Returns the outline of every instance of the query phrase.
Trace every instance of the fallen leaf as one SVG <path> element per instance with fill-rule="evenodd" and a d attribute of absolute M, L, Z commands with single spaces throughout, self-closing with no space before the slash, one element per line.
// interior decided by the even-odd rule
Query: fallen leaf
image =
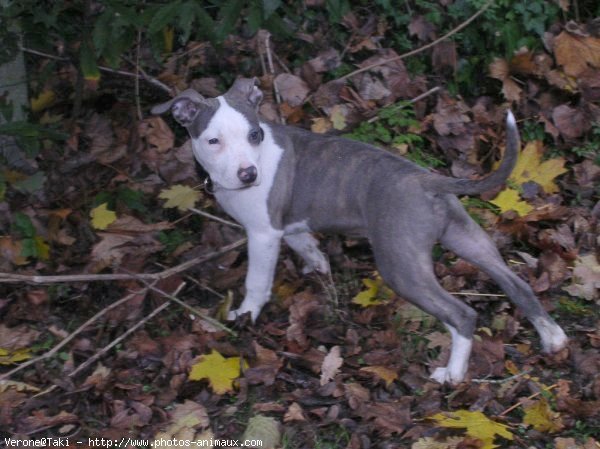
<path fill-rule="evenodd" d="M 191 380 L 197 380 L 208 379 L 213 390 L 218 394 L 224 394 L 233 391 L 234 387 L 233 384 L 234 380 L 240 377 L 242 365 L 246 363 L 239 357 L 224 358 L 221 354 L 212 349 L 211 354 L 200 356 L 193 365 L 188 377 Z"/>
<path fill-rule="evenodd" d="M 531 426 L 536 430 L 540 432 L 545 432 L 554 433 L 562 430 L 563 426 L 560 414 L 552 411 L 546 399 L 540 399 L 529 405 L 524 406 L 524 412 L 523 423 Z"/>
<path fill-rule="evenodd" d="M 506 212 L 513 209 L 520 217 L 523 217 L 533 210 L 533 206 L 522 200 L 517 191 L 508 187 L 498 194 L 498 196 L 489 202 L 499 207 L 502 212 Z"/>
<path fill-rule="evenodd" d="M 141 137 L 145 138 L 149 146 L 155 148 L 158 152 L 163 153 L 173 148 L 175 137 L 171 129 L 161 117 L 157 116 L 153 116 L 145 119 L 140 122 L 138 126 L 138 131 Z"/>
<path fill-rule="evenodd" d="M 291 106 L 294 107 L 299 106 L 303 104 L 310 91 L 310 89 L 304 80 L 297 76 L 287 73 L 281 73 L 274 80 L 283 100 Z"/>
<path fill-rule="evenodd" d="M 102 230 L 106 229 L 109 225 L 117 219 L 116 213 L 108 209 L 108 203 L 103 203 L 90 211 L 90 215 L 92 219 L 91 223 L 93 227 L 97 229 Z"/>
<path fill-rule="evenodd" d="M 554 183 L 554 179 L 568 170 L 564 167 L 565 159 L 561 157 L 542 161 L 544 153 L 542 141 L 531 141 L 525 147 L 519 156 L 515 167 L 509 179 L 518 184 L 522 185 L 529 181 L 533 181 L 540 185 L 546 193 L 555 193 L 559 191 L 558 186 Z"/>
<path fill-rule="evenodd" d="M 164 205 L 165 208 L 172 208 L 176 207 L 179 211 L 184 212 L 195 205 L 195 203 L 201 198 L 201 193 L 187 186 L 178 184 L 166 189 L 162 190 L 159 195 L 159 198 L 168 200 Z"/>
<path fill-rule="evenodd" d="M 385 285 L 382 278 L 377 275 L 375 279 L 371 279 L 367 278 L 362 280 L 363 285 L 368 288 L 355 295 L 351 302 L 359 305 L 363 307 L 369 307 L 385 303 L 391 299 L 394 295 L 393 291 Z"/>
<path fill-rule="evenodd" d="M 211 429 L 204 430 L 209 426 L 209 420 L 208 415 L 204 406 L 194 401 L 187 400 L 183 403 L 177 403 L 168 414 L 169 418 L 169 423 L 165 429 L 154 436 L 154 440 L 161 440 L 165 441 L 182 440 L 194 441 L 199 442 L 203 440 L 210 441 L 213 437 Z M 207 443 L 206 447 L 210 447 Z"/>
<path fill-rule="evenodd" d="M 301 406 L 297 402 L 293 402 L 289 407 L 284 416 L 283 421 L 287 423 L 293 421 L 305 421 L 304 413 Z"/>
<path fill-rule="evenodd" d="M 341 348 L 338 346 L 333 346 L 325 357 L 321 366 L 321 370 L 320 385 L 324 385 L 333 379 L 338 372 L 343 363 L 343 359 L 341 356 Z"/>
<path fill-rule="evenodd" d="M 281 439 L 280 423 L 274 418 L 261 415 L 255 415 L 248 420 L 247 426 L 243 434 L 241 439 L 247 441 L 253 440 L 262 442 L 261 443 L 260 447 L 266 449 L 274 449 L 279 446 Z"/>
<path fill-rule="evenodd" d="M 499 446 L 493 443 L 497 435 L 509 440 L 513 440 L 513 434 L 508 430 L 508 426 L 491 420 L 484 414 L 479 411 L 458 410 L 453 412 L 449 412 L 439 413 L 429 418 L 434 419 L 439 426 L 447 428 L 462 428 L 466 429 L 466 434 L 483 442 L 482 449 L 492 449 Z"/>
<path fill-rule="evenodd" d="M 461 437 L 450 437 L 443 440 L 438 440 L 430 437 L 426 437 L 418 440 L 411 446 L 411 449 L 457 449 L 459 444 L 463 442 L 464 439 Z"/>
<path fill-rule="evenodd" d="M 598 293 L 600 289 L 600 265 L 595 255 L 589 254 L 590 255 L 579 256 L 575 262 L 575 266 L 573 270 L 573 280 L 572 285 L 562 288 L 572 296 L 578 297 L 582 297 L 588 300 L 597 300 L 599 297 Z"/>
<path fill-rule="evenodd" d="M 40 93 L 37 97 L 31 99 L 31 108 L 32 112 L 40 112 L 45 109 L 51 106 L 54 102 L 56 98 L 56 95 L 54 91 L 50 89 L 46 89 Z"/>
<path fill-rule="evenodd" d="M 369 373 L 376 375 L 380 379 L 384 381 L 388 388 L 398 377 L 396 370 L 391 369 L 384 366 L 369 366 L 360 368 L 360 372 L 361 371 Z"/>
<path fill-rule="evenodd" d="M 595 67 L 600 67 L 600 38 L 588 36 L 577 36 L 565 31 L 564 31 L 554 38 L 554 48 L 553 48 L 557 63 L 562 66 L 566 74 L 573 77 L 577 77 L 583 73 L 588 67 L 588 65 Z"/>

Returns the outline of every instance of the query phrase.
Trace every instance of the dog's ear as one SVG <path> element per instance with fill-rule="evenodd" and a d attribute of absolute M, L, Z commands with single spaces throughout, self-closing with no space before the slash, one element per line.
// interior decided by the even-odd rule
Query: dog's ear
<path fill-rule="evenodd" d="M 263 98 L 263 92 L 257 87 L 258 81 L 255 77 L 253 78 L 238 78 L 227 92 L 226 95 L 246 102 L 255 109 L 258 109 L 258 107 Z"/>
<path fill-rule="evenodd" d="M 184 127 L 191 125 L 203 106 L 208 104 L 206 99 L 193 89 L 187 89 L 172 99 L 164 103 L 154 106 L 151 110 L 152 114 L 159 115 L 171 110 L 174 119 Z"/>

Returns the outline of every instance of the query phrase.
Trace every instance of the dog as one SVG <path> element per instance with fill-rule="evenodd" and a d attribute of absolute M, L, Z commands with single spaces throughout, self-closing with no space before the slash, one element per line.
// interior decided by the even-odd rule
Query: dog
<path fill-rule="evenodd" d="M 403 158 L 371 145 L 335 136 L 320 135 L 295 127 L 269 123 L 259 117 L 258 108 L 263 96 L 254 79 L 239 78 L 224 95 L 214 98 L 205 98 L 192 89 L 185 90 L 171 100 L 151 108 L 154 114 L 170 113 L 190 134 L 195 158 L 209 174 L 216 199 L 225 211 L 242 225 L 247 232 L 249 265 L 245 283 L 246 295 L 239 308 L 229 315 L 230 320 L 249 311 L 254 322 L 270 296 L 282 238 L 305 262 L 304 272 L 330 273 L 330 266 L 311 232 L 334 232 L 367 237 L 372 247 L 378 271 L 386 283 L 399 295 L 442 321 L 452 336 L 451 352 L 447 366 L 436 368 L 430 377 L 438 382 L 456 385 L 465 381 L 477 317 L 474 310 L 444 290 L 434 276 L 432 249 L 437 242 L 487 273 L 522 311 L 539 333 L 544 352 L 557 352 L 567 345 L 567 337 L 561 327 L 547 314 L 529 286 L 507 267 L 489 236 L 465 211 L 456 195 L 474 195 L 501 185 L 505 182 L 515 165 L 521 141 L 514 117 L 509 111 L 506 122 L 507 143 L 504 157 L 496 171 L 479 180 L 452 178 L 433 173 Z"/>

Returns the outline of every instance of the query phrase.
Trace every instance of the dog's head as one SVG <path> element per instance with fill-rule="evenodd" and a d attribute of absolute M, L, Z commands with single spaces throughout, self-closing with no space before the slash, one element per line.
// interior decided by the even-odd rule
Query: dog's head
<path fill-rule="evenodd" d="M 208 172 L 215 186 L 227 189 L 240 189 L 260 184 L 261 179 L 260 160 L 260 147 L 265 135 L 260 125 L 257 112 L 263 94 L 256 85 L 256 79 L 239 78 L 223 96 L 207 99 L 192 89 L 185 90 L 169 101 L 152 108 L 152 114 L 161 114 L 170 110 L 175 120 L 187 129 L 191 137 L 194 154 L 197 160 Z"/>

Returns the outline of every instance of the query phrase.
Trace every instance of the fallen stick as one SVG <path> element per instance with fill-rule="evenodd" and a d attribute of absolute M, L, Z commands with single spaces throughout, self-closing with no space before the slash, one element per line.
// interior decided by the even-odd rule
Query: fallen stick
<path fill-rule="evenodd" d="M 99 274 L 52 275 L 27 275 L 11 273 L 0 273 L 0 283 L 20 283 L 43 284 L 74 282 L 105 281 L 126 280 L 134 279 L 148 281 L 153 281 L 163 279 L 175 274 L 186 270 L 198 264 L 204 263 L 242 246 L 246 244 L 248 239 L 244 238 L 225 246 L 214 252 L 201 256 L 195 258 L 175 266 L 156 273 L 141 273 L 133 275 L 121 273 Z"/>

